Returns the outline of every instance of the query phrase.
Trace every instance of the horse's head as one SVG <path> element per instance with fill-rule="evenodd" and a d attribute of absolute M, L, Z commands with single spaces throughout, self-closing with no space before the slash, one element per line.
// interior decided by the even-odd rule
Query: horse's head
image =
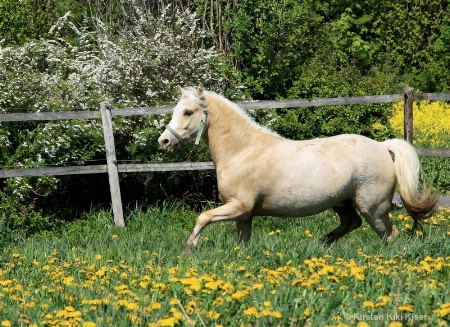
<path fill-rule="evenodd" d="M 190 88 L 186 89 L 179 87 L 181 94 L 180 100 L 174 108 L 172 118 L 165 130 L 158 139 L 161 149 L 170 152 L 178 150 L 182 142 L 189 140 L 196 136 L 196 143 L 197 145 L 205 127 L 207 114 L 205 100 L 203 96 L 203 87 L 201 84 L 196 88 Z"/>

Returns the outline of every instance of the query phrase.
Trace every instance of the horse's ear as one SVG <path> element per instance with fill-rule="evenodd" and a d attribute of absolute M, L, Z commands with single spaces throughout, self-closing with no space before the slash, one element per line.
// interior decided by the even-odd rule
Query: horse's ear
<path fill-rule="evenodd" d="M 203 85 L 202 84 L 201 82 L 197 88 L 197 94 L 200 96 L 202 96 L 204 89 Z"/>
<path fill-rule="evenodd" d="M 181 94 L 184 94 L 186 90 L 182 87 L 178 85 L 178 88 Z"/>

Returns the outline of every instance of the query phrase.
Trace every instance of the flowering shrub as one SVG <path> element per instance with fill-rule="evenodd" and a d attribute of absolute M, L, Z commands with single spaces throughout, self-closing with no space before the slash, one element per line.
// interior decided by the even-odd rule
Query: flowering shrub
<path fill-rule="evenodd" d="M 414 137 L 413 141 L 415 146 L 429 148 L 450 148 L 450 104 L 440 101 L 420 101 L 415 103 L 413 111 Z M 422 174 L 427 180 L 431 181 L 440 192 L 446 194 L 450 193 L 450 159 L 441 157 L 425 157 L 421 157 L 422 170 Z M 392 105 L 392 114 L 389 120 L 391 127 L 401 139 L 403 135 L 403 123 L 404 119 L 403 108 L 403 101 Z M 386 128 L 381 125 L 375 128 L 382 130 Z"/>
<path fill-rule="evenodd" d="M 415 103 L 413 114 L 414 126 L 414 144 L 421 147 L 440 148 L 450 148 L 450 105 L 442 101 L 420 101 Z M 403 129 L 404 120 L 403 109 L 403 102 L 397 102 L 392 107 L 392 115 L 389 121 L 392 127 L 398 134 L 403 135 Z"/>
<path fill-rule="evenodd" d="M 169 8 L 163 8 L 159 16 L 155 17 L 143 11 L 136 0 L 126 0 L 134 11 L 129 17 L 130 23 L 119 35 L 113 35 L 106 24 L 95 18 L 87 19 L 81 27 L 71 22 L 71 12 L 67 13 L 50 29 L 48 39 L 33 40 L 19 47 L 0 47 L 0 112 L 16 112 L 17 107 L 29 111 L 98 110 L 101 101 L 106 100 L 118 108 L 157 105 L 171 103 L 178 97 L 176 85 L 192 85 L 201 82 L 208 86 L 220 85 L 222 64 L 215 48 L 201 48 L 201 42 L 207 35 L 198 25 L 194 14 L 188 11 L 165 15 Z M 87 160 L 104 159 L 103 136 L 99 121 L 73 120 L 41 123 L 30 122 L 16 123 L 1 123 L 0 128 L 0 167 L 5 169 L 11 168 L 83 163 Z M 121 160 L 162 160 L 154 142 L 166 119 L 161 117 L 115 118 L 114 126 L 117 153 Z M 7 198 L 15 203 L 8 208 L 18 207 L 16 201 L 32 201 L 40 196 L 54 194 L 61 186 L 59 181 L 52 176 L 33 178 L 8 179 L 0 190 L 1 215 L 10 218 L 15 215 L 5 212 Z M 64 38 L 71 34 L 71 39 Z"/>

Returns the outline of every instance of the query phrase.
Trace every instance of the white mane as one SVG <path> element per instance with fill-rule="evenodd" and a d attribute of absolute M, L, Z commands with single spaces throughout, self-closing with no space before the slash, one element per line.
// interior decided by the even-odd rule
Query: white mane
<path fill-rule="evenodd" d="M 221 101 L 226 102 L 228 106 L 241 116 L 241 117 L 247 121 L 254 127 L 259 130 L 277 137 L 282 138 L 279 134 L 272 130 L 267 127 L 258 124 L 245 110 L 240 107 L 235 103 L 229 100 L 222 95 L 211 91 L 206 91 L 205 89 L 204 93 L 210 96 L 213 96 L 217 98 Z M 196 95 L 195 91 L 194 92 Z"/>

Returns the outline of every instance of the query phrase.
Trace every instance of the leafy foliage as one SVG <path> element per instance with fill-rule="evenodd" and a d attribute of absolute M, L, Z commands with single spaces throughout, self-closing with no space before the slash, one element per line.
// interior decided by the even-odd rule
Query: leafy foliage
<path fill-rule="evenodd" d="M 29 108 L 33 111 L 90 110 L 97 109 L 101 100 L 108 100 L 116 107 L 159 105 L 172 102 L 177 98 L 176 85 L 194 84 L 201 80 L 206 85 L 217 85 L 221 80 L 218 56 L 213 48 L 202 49 L 197 46 L 206 35 L 198 26 L 194 15 L 188 11 L 180 12 L 174 17 L 165 15 L 164 10 L 158 18 L 143 15 L 136 6 L 127 28 L 119 35 L 113 34 L 101 20 L 93 19 L 80 27 L 72 22 L 70 13 L 63 16 L 49 31 L 50 38 L 30 41 L 21 46 L 0 48 L 0 106 L 6 112 L 19 108 Z M 4 123 L 1 128 L 3 168 L 14 167 L 30 167 L 78 163 L 82 164 L 88 160 L 104 159 L 103 134 L 98 121 L 68 121 L 64 122 L 30 123 Z M 115 133 L 117 152 L 120 159 L 129 160 L 162 161 L 163 157 L 156 147 L 157 136 L 165 122 L 164 116 L 115 119 Z M 21 178 L 9 179 L 5 182 L 1 195 L 1 214 L 4 219 L 15 219 L 15 210 L 20 210 L 21 206 L 7 204 L 19 202 L 32 205 L 36 200 L 49 197 L 57 193 L 67 194 L 71 186 L 71 180 L 52 177 L 40 177 L 32 179 Z M 69 41 L 62 36 L 69 34 L 74 35 Z M 189 156 L 189 149 L 179 156 Z"/>

